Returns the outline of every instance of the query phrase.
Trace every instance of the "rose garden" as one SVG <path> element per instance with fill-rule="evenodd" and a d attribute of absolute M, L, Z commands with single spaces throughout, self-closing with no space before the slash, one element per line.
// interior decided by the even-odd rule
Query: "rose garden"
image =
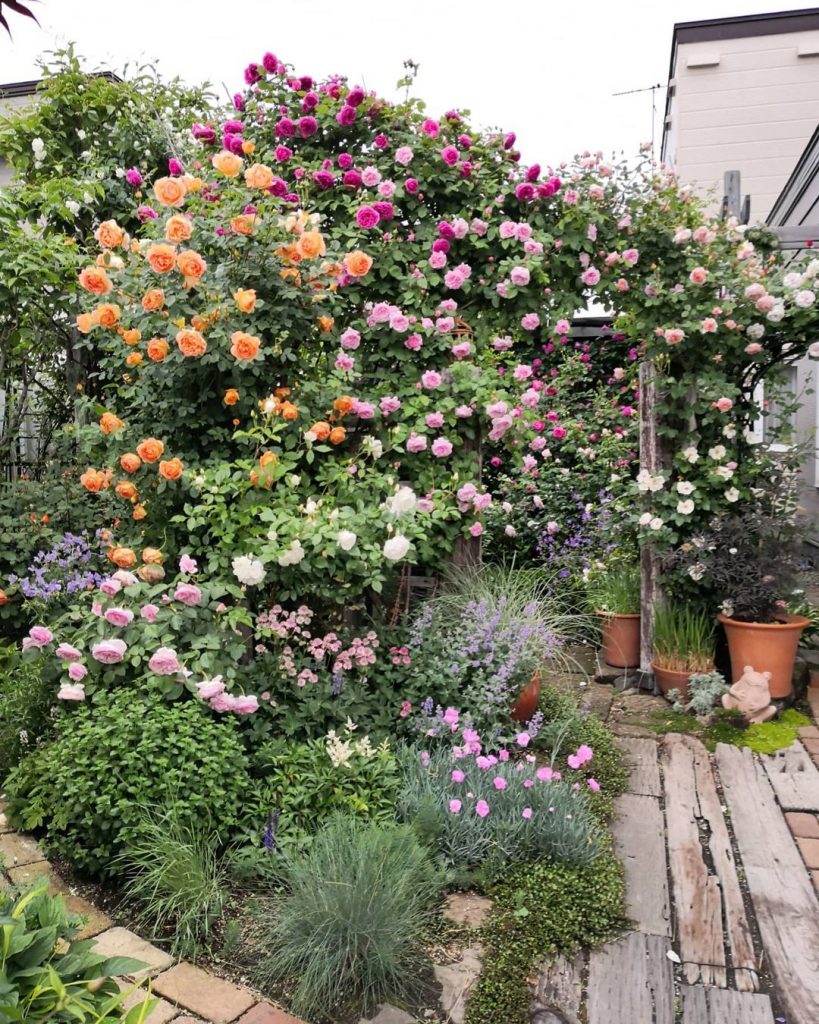
<path fill-rule="evenodd" d="M 814 900 L 819 801 L 819 736 L 806 715 L 796 647 L 813 643 L 819 621 L 800 584 L 799 449 L 759 442 L 760 381 L 770 402 L 796 359 L 819 355 L 818 257 L 782 254 L 767 231 L 716 217 L 648 153 L 616 164 L 593 152 L 563 163 L 522 166 L 513 135 L 474 130 L 465 111 L 429 112 L 411 96 L 415 67 L 407 66 L 406 100 L 393 104 L 341 77 L 317 82 L 268 53 L 244 69 L 246 86 L 224 110 L 210 93 L 144 75 L 121 82 L 85 74 L 70 51 L 47 68 L 37 104 L 0 121 L 0 148 L 17 175 L 0 196 L 0 340 L 6 384 L 3 429 L 0 721 L 0 857 L 0 1021 L 235 1021 L 325 1021 L 620 1022 L 600 980 L 626 942 L 660 940 L 654 1017 L 628 1019 L 672 1024 L 694 991 L 767 1002 L 794 1024 L 811 1024 L 819 993 L 795 982 L 819 925 L 804 914 L 787 963 L 779 958 L 749 846 L 754 813 L 782 833 L 798 899 Z M 162 952 L 253 996 L 237 1013 L 172 995 L 166 976 L 97 946 L 28 863 L 39 864 Z M 724 846 L 706 875 L 691 877 L 680 849 L 700 847 L 707 792 L 731 809 L 709 826 Z M 699 902 L 719 874 L 718 951 L 699 947 Z M 16 467 L 16 433 L 33 414 L 46 438 L 36 466 Z M 665 917 L 647 920 L 638 865 L 667 889 Z M 608 713 L 623 689 L 652 710 L 624 724 Z M 606 316 L 596 337 L 579 332 L 577 314 L 595 308 Z M 788 798 L 772 774 L 777 757 L 799 774 Z M 685 819 L 687 779 L 697 776 L 701 805 Z M 22 832 L 40 843 L 34 861 L 19 857 Z M 740 772 L 755 773 L 753 807 Z"/>

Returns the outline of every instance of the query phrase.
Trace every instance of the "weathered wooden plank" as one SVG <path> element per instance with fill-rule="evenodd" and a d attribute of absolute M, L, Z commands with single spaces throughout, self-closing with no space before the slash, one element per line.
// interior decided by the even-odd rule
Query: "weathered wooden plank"
<path fill-rule="evenodd" d="M 624 737 L 620 741 L 620 745 L 624 753 L 624 762 L 629 771 L 628 792 L 658 798 L 662 795 L 657 754 L 657 742 L 651 739 Z"/>
<path fill-rule="evenodd" d="M 797 811 L 819 811 L 819 772 L 801 742 L 795 741 L 791 746 L 772 755 L 761 757 L 771 784 L 783 809 Z"/>
<path fill-rule="evenodd" d="M 590 955 L 587 1003 L 588 1024 L 674 1024 L 674 990 L 672 964 L 666 956 L 669 946 L 667 938 L 632 932 L 622 940 L 608 944 Z"/>
<path fill-rule="evenodd" d="M 766 966 L 773 977 L 789 1024 L 815 1024 L 819 1019 L 819 917 L 813 885 L 776 800 L 766 771 L 750 750 L 719 744 L 716 753 L 717 765 L 763 945 Z"/>
<path fill-rule="evenodd" d="M 686 981 L 728 986 L 727 967 L 730 963 L 736 970 L 735 983 L 739 990 L 754 991 L 758 986 L 757 967 L 750 927 L 745 911 L 731 845 L 708 754 L 702 743 L 694 737 L 671 734 L 663 741 L 669 857 L 677 925 Z M 727 935 L 730 960 L 725 956 L 724 931 Z"/>
<path fill-rule="evenodd" d="M 567 1024 L 580 1024 L 580 1016 L 583 999 L 583 984 L 582 977 L 585 964 L 585 953 L 579 953 L 571 960 L 561 957 L 545 966 L 539 977 L 533 1002 L 532 1013 L 551 1011 L 556 1014 L 561 1014 Z"/>
<path fill-rule="evenodd" d="M 627 913 L 637 930 L 651 934 L 671 936 L 669 900 L 663 819 L 659 801 L 649 796 L 627 793 L 615 800 L 616 816 L 612 827 L 617 855 L 623 863 L 625 872 Z"/>
<path fill-rule="evenodd" d="M 769 997 L 765 995 L 699 986 L 683 986 L 681 988 L 683 1015 L 682 1024 L 774 1024 L 773 1012 Z"/>

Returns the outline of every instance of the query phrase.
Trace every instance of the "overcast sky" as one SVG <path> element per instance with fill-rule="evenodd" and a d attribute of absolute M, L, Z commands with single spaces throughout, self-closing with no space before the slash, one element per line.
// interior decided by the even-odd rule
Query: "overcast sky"
<path fill-rule="evenodd" d="M 799 3 L 755 0 L 580 0 L 559 5 L 552 0 L 387 0 L 358 4 L 343 0 L 199 0 L 192 2 L 145 0 L 132 4 L 91 0 L 45 0 L 33 4 L 42 27 L 10 13 L 13 40 L 0 31 L 0 83 L 37 78 L 36 58 L 44 51 L 73 40 L 95 66 L 117 69 L 130 60 L 156 61 L 162 73 L 195 82 L 207 79 L 232 93 L 242 87 L 242 67 L 269 49 L 300 73 L 320 78 L 336 71 L 391 98 L 407 57 L 421 64 L 415 90 L 435 115 L 453 107 L 471 109 L 476 125 L 516 131 L 525 162 L 557 163 L 586 148 L 632 153 L 652 134 L 652 92 L 616 97 L 611 94 L 658 85 L 655 130 L 660 133 L 673 25 L 680 21 L 793 9 Z"/>

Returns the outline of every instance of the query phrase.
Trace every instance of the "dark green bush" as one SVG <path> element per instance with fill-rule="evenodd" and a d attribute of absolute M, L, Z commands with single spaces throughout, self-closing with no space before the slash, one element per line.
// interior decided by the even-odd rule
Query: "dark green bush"
<path fill-rule="evenodd" d="M 286 893 L 261 902 L 256 927 L 251 929 L 249 947 L 256 963 L 254 977 L 264 988 L 275 982 L 294 982 L 292 1005 L 295 1012 L 306 1016 L 323 1015 L 338 1021 L 341 1011 L 356 1005 L 371 1010 L 380 1000 L 405 994 L 417 985 L 425 963 L 420 942 L 431 922 L 430 910 L 442 887 L 443 875 L 409 828 L 363 822 L 357 817 L 338 815 L 319 831 L 306 855 L 284 861 L 280 874 Z"/>
<path fill-rule="evenodd" d="M 12 821 L 27 829 L 44 828 L 49 849 L 84 870 L 104 876 L 122 871 L 122 863 L 113 861 L 136 835 L 147 810 L 175 806 L 179 813 L 227 836 L 237 825 L 243 797 L 251 785 L 235 718 L 218 719 L 194 700 L 170 705 L 163 701 L 121 692 L 62 716 L 55 741 L 27 756 L 7 779 L 6 789 Z"/>
<path fill-rule="evenodd" d="M 482 934 L 486 949 L 482 971 L 467 1005 L 466 1024 L 528 1024 L 531 997 L 527 979 L 550 955 L 573 955 L 579 947 L 596 945 L 608 939 L 625 924 L 623 869 L 613 853 L 608 851 L 589 866 L 558 865 L 545 860 L 517 868 L 491 892 L 494 902 L 493 910 Z"/>
<path fill-rule="evenodd" d="M 56 687 L 52 681 L 43 679 L 39 665 L 23 660 L 16 649 L 12 647 L 0 648 L 0 784 L 6 775 L 37 743 L 52 727 L 51 710 L 56 698 Z"/>

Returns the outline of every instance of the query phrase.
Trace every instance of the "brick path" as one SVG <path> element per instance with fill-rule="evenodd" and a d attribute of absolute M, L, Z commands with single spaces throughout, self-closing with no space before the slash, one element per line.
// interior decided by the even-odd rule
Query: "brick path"
<path fill-rule="evenodd" d="M 121 988 L 131 990 L 140 982 L 142 988 L 127 997 L 124 1005 L 128 1008 L 140 1002 L 149 985 L 153 996 L 159 999 L 158 1005 L 146 1019 L 145 1024 L 263 1024 L 305 1024 L 300 1020 L 276 1007 L 248 989 L 221 979 L 185 961 L 175 963 L 171 956 L 127 929 L 115 926 L 108 916 L 80 897 L 70 893 L 67 886 L 44 857 L 35 839 L 10 830 L 4 811 L 4 804 L 0 799 L 0 887 L 27 884 L 45 876 L 49 877 L 49 892 L 63 895 L 68 910 L 88 919 L 78 938 L 94 938 L 98 952 L 107 956 L 122 955 L 143 961 L 147 966 L 137 977 L 120 979 Z"/>

